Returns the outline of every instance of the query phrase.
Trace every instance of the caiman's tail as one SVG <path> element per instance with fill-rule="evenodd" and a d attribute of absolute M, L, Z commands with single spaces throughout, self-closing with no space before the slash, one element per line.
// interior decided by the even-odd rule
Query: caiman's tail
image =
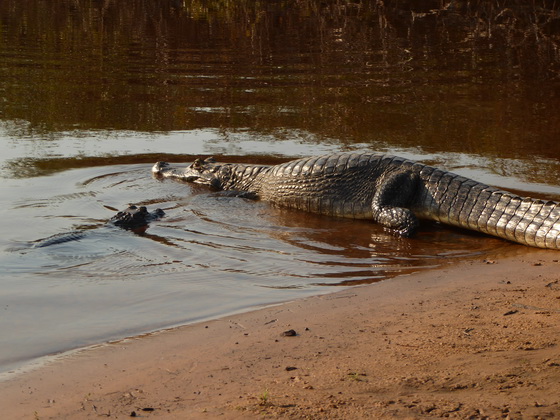
<path fill-rule="evenodd" d="M 437 189 L 430 191 L 429 195 L 432 202 L 428 206 L 435 210 L 436 220 L 453 225 L 485 233 L 529 246 L 552 249 L 560 249 L 560 203 L 552 201 L 544 201 L 527 197 L 523 198 L 512 193 L 500 190 L 454 174 L 447 173 L 440 179 Z"/>

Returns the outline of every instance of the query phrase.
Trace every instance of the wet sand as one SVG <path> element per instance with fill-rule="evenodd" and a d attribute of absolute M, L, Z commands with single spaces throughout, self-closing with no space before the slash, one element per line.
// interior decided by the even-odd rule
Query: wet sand
<path fill-rule="evenodd" d="M 488 260 L 475 260 L 318 297 L 314 297 L 76 352 L 0 383 L 0 403 L 3 419 L 152 418 L 178 419 L 291 418 L 295 419 L 438 418 L 560 418 L 560 252 L 533 250 L 519 247 L 516 255 Z M 293 329 L 296 335 L 283 334 Z"/>

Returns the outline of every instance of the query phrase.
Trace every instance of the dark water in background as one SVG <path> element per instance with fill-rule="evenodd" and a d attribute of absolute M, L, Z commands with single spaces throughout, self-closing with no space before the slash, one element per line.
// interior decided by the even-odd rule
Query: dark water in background
<path fill-rule="evenodd" d="M 133 2 L 72 0 L 54 2 L 2 0 L 0 8 L 0 372 L 43 355 L 168 326 L 214 317 L 260 305 L 333 290 L 331 286 L 372 282 L 470 256 L 520 249 L 515 244 L 426 223 L 414 240 L 397 239 L 371 223 L 330 219 L 209 193 L 206 189 L 151 178 L 150 167 L 157 159 L 186 163 L 198 155 L 221 155 L 225 160 L 273 163 L 299 156 L 345 150 L 372 150 L 398 154 L 449 169 L 484 182 L 544 198 L 560 198 L 560 13 L 548 2 L 499 2 L 472 3 L 436 1 L 385 2 L 385 7 L 357 1 L 185 1 L 137 0 Z M 168 215 L 140 236 L 103 227 L 105 220 L 130 202 L 164 208 Z M 84 240 L 38 249 L 26 249 L 28 242 L 77 228 L 89 230 Z"/>

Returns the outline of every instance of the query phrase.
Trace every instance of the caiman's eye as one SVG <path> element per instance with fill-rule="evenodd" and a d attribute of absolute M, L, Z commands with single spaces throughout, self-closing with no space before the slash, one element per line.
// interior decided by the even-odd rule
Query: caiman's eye
<path fill-rule="evenodd" d="M 203 161 L 200 159 L 198 158 L 193 162 L 192 167 L 194 169 L 201 170 L 203 167 Z"/>

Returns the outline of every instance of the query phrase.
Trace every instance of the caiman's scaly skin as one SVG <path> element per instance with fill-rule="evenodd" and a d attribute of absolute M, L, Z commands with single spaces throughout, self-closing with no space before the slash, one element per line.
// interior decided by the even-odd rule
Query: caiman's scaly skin
<path fill-rule="evenodd" d="M 209 185 L 218 190 L 230 190 L 272 202 L 287 207 L 334 216 L 362 219 L 372 219 L 404 236 L 410 236 L 418 226 L 418 219 L 427 219 L 481 232 L 526 245 L 543 248 L 560 249 L 560 203 L 521 197 L 452 173 L 400 157 L 363 153 L 359 154 L 337 154 L 300 159 L 273 166 L 219 163 L 210 158 L 203 161 L 198 159 L 184 170 L 175 169 L 165 162 L 157 162 L 152 171 L 156 175 Z"/>
<path fill-rule="evenodd" d="M 163 210 L 157 209 L 150 213 L 145 206 L 140 206 L 131 205 L 127 209 L 120 211 L 109 220 L 108 225 L 115 226 L 126 230 L 139 231 L 145 229 L 150 222 L 161 218 L 165 214 Z M 40 248 L 52 245 L 65 243 L 82 239 L 86 236 L 87 230 L 77 230 L 73 231 L 57 234 L 38 241 L 33 244 L 33 248 Z"/>

